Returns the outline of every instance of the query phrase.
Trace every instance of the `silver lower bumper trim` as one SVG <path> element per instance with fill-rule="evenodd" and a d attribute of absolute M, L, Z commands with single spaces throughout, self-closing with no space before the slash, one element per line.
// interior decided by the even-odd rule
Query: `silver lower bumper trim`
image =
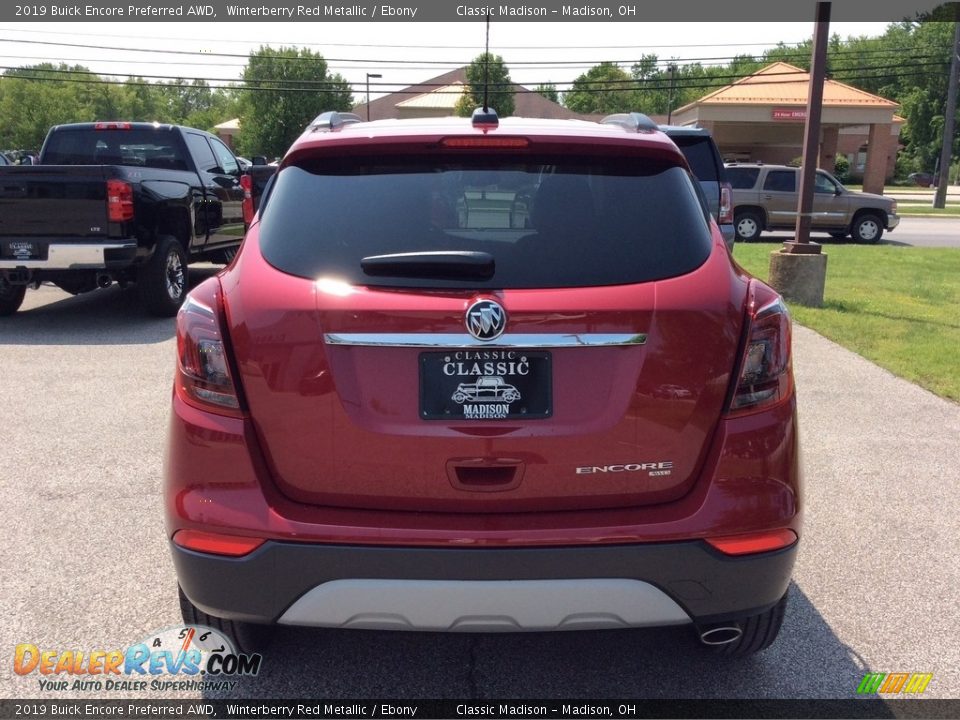
<path fill-rule="evenodd" d="M 136 243 L 115 243 L 93 244 L 81 243 L 83 244 L 50 244 L 48 248 L 47 260 L 28 260 L 6 259 L 0 260 L 0 269 L 9 269 L 24 268 L 52 270 L 71 269 L 102 269 L 106 267 L 105 260 L 105 250 L 128 250 L 136 247 Z"/>
<path fill-rule="evenodd" d="M 313 588 L 294 603 L 278 620 L 279 624 L 362 629 L 468 632 L 498 632 L 611 629 L 689 624 L 691 620 L 684 610 L 658 588 L 642 581 L 616 578 L 502 581 L 450 581 L 375 579 L 351 579 L 331 581 Z"/>

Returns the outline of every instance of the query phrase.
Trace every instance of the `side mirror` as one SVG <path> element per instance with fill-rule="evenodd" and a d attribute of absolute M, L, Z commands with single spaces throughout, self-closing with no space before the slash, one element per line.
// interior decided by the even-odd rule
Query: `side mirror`
<path fill-rule="evenodd" d="M 266 166 L 268 163 L 266 157 L 261 155 L 257 155 L 252 157 L 252 165 L 257 166 Z"/>

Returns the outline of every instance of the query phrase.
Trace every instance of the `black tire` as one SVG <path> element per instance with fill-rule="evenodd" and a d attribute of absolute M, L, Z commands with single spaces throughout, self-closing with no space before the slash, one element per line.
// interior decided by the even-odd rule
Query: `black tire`
<path fill-rule="evenodd" d="M 744 211 L 736 213 L 734 224 L 736 240 L 740 242 L 753 242 L 758 241 L 761 235 L 763 227 L 763 222 L 761 216 L 757 213 L 753 211 Z"/>
<path fill-rule="evenodd" d="M 780 631 L 783 621 L 787 604 L 787 594 L 784 595 L 775 606 L 763 613 L 742 619 L 736 623 L 743 632 L 737 640 L 721 645 L 710 646 L 717 654 L 727 657 L 745 657 L 761 651 L 769 647 L 776 639 Z"/>
<path fill-rule="evenodd" d="M 273 636 L 273 626 L 263 625 L 225 619 L 209 615 L 198 608 L 188 599 L 178 584 L 179 599 L 182 618 L 186 624 L 207 626 L 219 631 L 232 639 L 236 650 L 241 653 L 252 653 L 261 652 L 268 647 Z"/>
<path fill-rule="evenodd" d="M 177 239 L 171 236 L 159 236 L 153 255 L 139 270 L 137 276 L 138 293 L 141 302 L 147 311 L 156 316 L 169 317 L 176 315 L 188 290 L 188 272 L 186 252 Z"/>
<path fill-rule="evenodd" d="M 23 302 L 27 288 L 26 285 L 12 285 L 5 278 L 0 278 L 0 317 L 13 315 L 19 309 Z"/>
<path fill-rule="evenodd" d="M 855 219 L 851 229 L 851 235 L 856 242 L 864 244 L 876 244 L 881 239 L 884 229 L 884 224 L 882 219 L 877 215 L 870 213 L 864 213 Z"/>

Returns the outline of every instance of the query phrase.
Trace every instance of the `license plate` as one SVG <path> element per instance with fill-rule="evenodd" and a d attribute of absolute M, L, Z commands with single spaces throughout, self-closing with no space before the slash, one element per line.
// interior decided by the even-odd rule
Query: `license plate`
<path fill-rule="evenodd" d="M 420 354 L 420 411 L 422 419 L 443 420 L 508 420 L 549 418 L 552 413 L 551 353 L 543 351 L 511 350 L 452 350 L 444 352 L 429 352 Z"/>
<path fill-rule="evenodd" d="M 35 259 L 39 257 L 39 250 L 36 244 L 32 241 L 18 240 L 7 241 L 5 249 L 4 256 L 10 258 L 17 260 L 24 260 Z"/>

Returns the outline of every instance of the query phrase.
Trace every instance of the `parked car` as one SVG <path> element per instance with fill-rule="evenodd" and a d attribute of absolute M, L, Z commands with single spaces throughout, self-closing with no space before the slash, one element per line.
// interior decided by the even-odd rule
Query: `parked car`
<path fill-rule="evenodd" d="M 937 185 L 937 178 L 933 173 L 923 172 L 916 172 L 908 175 L 908 179 L 918 186 L 923 187 L 932 187 Z"/>
<path fill-rule="evenodd" d="M 699 181 L 711 212 L 720 227 L 721 233 L 729 248 L 733 247 L 735 236 L 733 221 L 733 210 L 732 191 L 720 153 L 710 132 L 704 128 L 694 127 L 661 125 L 660 129 L 677 145 L 686 158 L 692 171 Z"/>
<path fill-rule="evenodd" d="M 188 263 L 199 260 L 230 261 L 242 239 L 244 229 L 239 165 L 230 150 L 217 138 L 198 129 L 150 123 L 98 122 L 55 126 L 49 131 L 36 166 L 0 168 L 0 315 L 11 315 L 21 306 L 27 288 L 48 280 L 73 295 L 118 283 L 136 282 L 142 304 L 155 315 L 176 315 L 187 290 Z"/>
<path fill-rule="evenodd" d="M 734 221 L 737 239 L 744 242 L 757 241 L 764 230 L 790 230 L 795 228 L 799 194 L 800 168 L 778 165 L 760 165 L 727 164 L 726 172 L 733 189 Z M 816 171 L 811 229 L 828 233 L 836 239 L 851 237 L 859 243 L 878 243 L 885 230 L 893 231 L 899 223 L 896 200 L 879 195 L 847 190 L 835 177 L 823 170 Z"/>
<path fill-rule="evenodd" d="M 763 650 L 779 634 L 801 529 L 802 500 L 789 315 L 778 293 L 736 266 L 678 147 L 643 116 L 612 124 L 508 118 L 478 111 L 473 118 L 348 122 L 338 113 L 325 113 L 293 144 L 268 188 L 238 256 L 229 267 L 192 289 L 177 319 L 177 358 L 164 478 L 166 522 L 185 622 L 215 627 L 249 651 L 264 641 L 272 625 L 441 631 L 586 629 L 691 625 L 703 643 L 735 656 Z M 493 388 L 500 397 L 480 399 L 480 388 Z"/>

